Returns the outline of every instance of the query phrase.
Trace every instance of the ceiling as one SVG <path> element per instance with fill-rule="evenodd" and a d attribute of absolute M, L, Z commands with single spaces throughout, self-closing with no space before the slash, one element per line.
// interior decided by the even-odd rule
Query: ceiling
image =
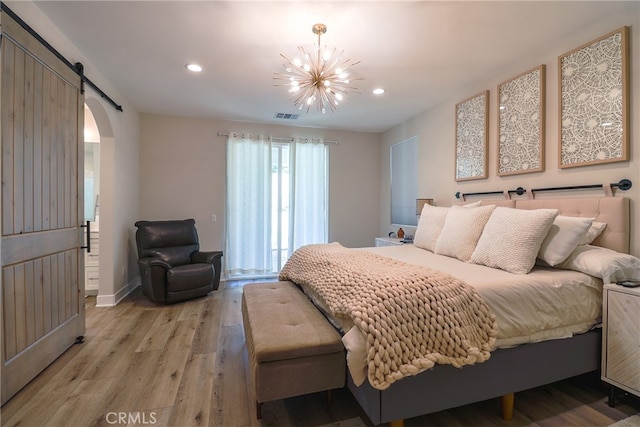
<path fill-rule="evenodd" d="M 290 1 L 38 1 L 36 5 L 86 56 L 90 61 L 140 112 L 308 127 L 374 132 L 384 131 L 449 98 L 451 93 L 500 74 L 500 69 L 529 57 L 543 57 L 556 40 L 596 23 L 613 8 L 622 7 L 621 2 L 567 1 L 508 1 Z M 274 73 L 284 70 L 281 54 L 293 57 L 299 45 L 310 46 L 317 40 L 310 28 L 317 22 L 326 24 L 328 30 L 321 43 L 343 50 L 346 57 L 362 62 L 353 68 L 353 74 L 363 79 L 356 82 L 359 94 L 350 94 L 334 113 L 323 114 L 312 109 L 307 113 L 294 107 L 286 88 L 274 86 Z M 204 66 L 204 72 L 194 75 L 184 68 L 191 61 Z M 301 114 L 296 121 L 273 118 L 276 113 Z M 86 75 L 95 82 L 96 69 L 86 66 Z M 383 87 L 387 93 L 378 97 L 370 92 L 376 87 Z"/>

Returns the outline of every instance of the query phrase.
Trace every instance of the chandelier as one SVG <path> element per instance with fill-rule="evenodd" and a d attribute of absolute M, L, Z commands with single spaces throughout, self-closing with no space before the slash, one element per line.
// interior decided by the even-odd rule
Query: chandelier
<path fill-rule="evenodd" d="M 310 52 L 302 46 L 298 47 L 302 57 L 297 57 L 292 60 L 281 54 L 286 61 L 284 65 L 286 73 L 275 73 L 275 79 L 285 81 L 275 86 L 289 86 L 290 99 L 294 99 L 294 104 L 301 110 L 306 106 L 307 113 L 314 103 L 323 114 L 329 109 L 333 112 L 347 93 L 356 93 L 357 88 L 350 86 L 351 80 L 349 76 L 349 69 L 360 62 L 352 63 L 350 59 L 343 59 L 343 52 L 337 53 L 337 49 L 330 50 L 325 47 L 321 47 L 320 39 L 322 34 L 326 33 L 327 29 L 324 24 L 315 24 L 312 28 L 313 33 L 318 35 L 318 42 Z"/>

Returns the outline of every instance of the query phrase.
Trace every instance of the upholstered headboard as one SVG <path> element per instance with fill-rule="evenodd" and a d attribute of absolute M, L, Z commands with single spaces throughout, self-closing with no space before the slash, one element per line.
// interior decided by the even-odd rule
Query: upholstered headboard
<path fill-rule="evenodd" d="M 481 204 L 495 204 L 499 206 L 514 207 L 520 209 L 558 209 L 561 215 L 595 218 L 595 221 L 607 223 L 607 226 L 601 234 L 596 238 L 592 244 L 624 253 L 629 253 L 630 247 L 630 206 L 629 199 L 625 197 L 586 197 L 584 198 L 560 198 L 538 199 L 506 200 L 483 200 Z"/>

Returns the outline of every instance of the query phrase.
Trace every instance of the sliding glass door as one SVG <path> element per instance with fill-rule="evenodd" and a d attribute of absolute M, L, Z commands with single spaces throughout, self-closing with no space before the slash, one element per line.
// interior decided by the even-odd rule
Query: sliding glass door
<path fill-rule="evenodd" d="M 275 140 L 266 137 L 235 135 L 229 137 L 227 148 L 227 205 L 225 257 L 225 274 L 227 278 L 265 277 L 277 275 L 293 251 L 302 245 L 327 242 L 328 234 L 328 158 L 326 146 L 321 142 L 303 142 L 292 140 Z"/>
<path fill-rule="evenodd" d="M 290 194 L 290 169 L 289 165 L 290 155 L 290 147 L 289 143 L 272 143 L 272 194 L 271 209 L 272 213 L 271 236 L 271 248 L 273 272 L 275 274 L 279 272 L 289 256 Z"/>

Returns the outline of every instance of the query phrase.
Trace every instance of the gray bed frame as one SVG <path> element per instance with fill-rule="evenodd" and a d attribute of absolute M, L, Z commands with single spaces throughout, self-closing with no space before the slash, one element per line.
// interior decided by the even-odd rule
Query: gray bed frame
<path fill-rule="evenodd" d="M 347 375 L 347 385 L 367 416 L 376 424 L 398 421 L 480 401 L 508 395 L 600 369 L 601 345 L 601 330 L 595 329 L 589 332 L 564 339 L 546 341 L 493 351 L 489 360 L 479 364 L 458 368 L 448 365 L 440 365 L 412 377 L 406 377 L 382 391 L 374 388 L 366 381 L 360 386 L 355 385 L 350 375 Z M 592 217 L 597 221 L 608 223 L 605 231 L 592 243 L 628 254 L 630 235 L 630 205 L 628 197 L 600 197 L 506 200 L 483 200 L 482 204 L 496 204 L 522 209 L 557 208 L 562 215 Z"/>
<path fill-rule="evenodd" d="M 601 333 L 599 329 L 567 339 L 547 341 L 494 351 L 488 361 L 479 364 L 457 368 L 450 365 L 440 365 L 414 376 L 404 378 L 383 391 L 375 389 L 366 381 L 359 387 L 355 385 L 349 374 L 347 380 L 348 387 L 372 423 L 377 424 L 401 420 L 485 400 L 536 387 L 596 370 L 600 367 Z"/>

